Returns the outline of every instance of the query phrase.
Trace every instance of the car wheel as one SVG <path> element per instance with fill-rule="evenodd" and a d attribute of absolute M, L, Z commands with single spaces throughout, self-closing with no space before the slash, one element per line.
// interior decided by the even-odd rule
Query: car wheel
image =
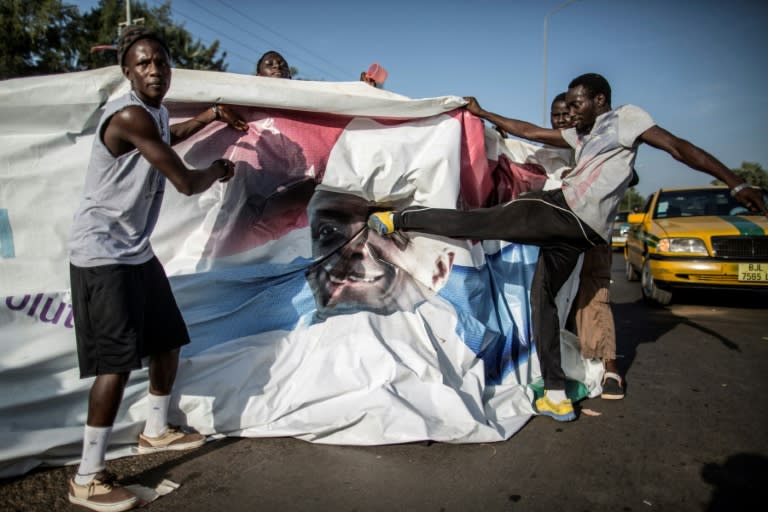
<path fill-rule="evenodd" d="M 644 299 L 648 302 L 655 305 L 668 305 L 671 301 L 672 295 L 669 291 L 660 289 L 655 283 L 650 270 L 649 260 L 647 258 L 643 264 L 641 275 L 641 288 Z"/>
<path fill-rule="evenodd" d="M 639 277 L 637 272 L 631 264 L 629 260 L 625 259 L 625 276 L 627 281 L 637 281 Z"/>

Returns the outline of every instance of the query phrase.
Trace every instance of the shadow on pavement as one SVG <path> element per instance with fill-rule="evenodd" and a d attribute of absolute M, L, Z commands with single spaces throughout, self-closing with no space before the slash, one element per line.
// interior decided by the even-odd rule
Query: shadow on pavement
<path fill-rule="evenodd" d="M 739 453 L 729 457 L 722 465 L 711 463 L 704 465 L 701 474 L 703 480 L 714 487 L 706 512 L 721 512 L 741 510 L 755 510 L 759 503 L 764 502 L 763 491 L 768 480 L 768 458 L 757 454 L 747 453 Z"/>
<path fill-rule="evenodd" d="M 712 315 L 725 318 L 729 309 L 758 310 L 764 309 L 768 303 L 768 289 L 762 290 L 680 289 L 674 290 L 671 304 L 667 306 L 654 305 L 646 302 L 642 299 L 639 282 L 627 282 L 625 275 L 625 264 L 623 256 L 620 251 L 613 254 L 611 270 L 611 307 L 616 328 L 618 363 L 621 372 L 625 374 L 635 360 L 637 348 L 641 343 L 654 343 L 666 333 L 679 326 L 687 326 L 697 331 L 702 335 L 718 341 L 722 346 L 731 351 L 742 352 L 741 346 L 734 339 L 728 329 L 718 329 L 718 332 L 698 322 L 695 315 L 689 315 L 690 308 L 710 308 Z"/>
<path fill-rule="evenodd" d="M 615 319 L 625 319 L 632 316 L 640 307 L 644 314 L 644 318 L 626 322 L 616 322 L 617 352 L 623 356 L 618 362 L 621 371 L 625 374 L 632 364 L 636 356 L 637 346 L 643 343 L 654 343 L 666 333 L 681 325 L 685 325 L 717 340 L 725 347 L 730 350 L 741 351 L 738 343 L 721 334 L 686 317 L 674 314 L 669 308 L 650 307 L 642 305 L 643 301 L 639 300 L 633 303 L 611 304 L 612 311 Z"/>
<path fill-rule="evenodd" d="M 730 308 L 755 309 L 765 309 L 768 302 L 768 291 L 750 290 L 737 291 L 733 290 L 712 290 L 708 289 L 694 290 L 675 290 L 673 297 L 673 305 L 679 305 L 706 306 Z"/>
<path fill-rule="evenodd" d="M 172 469 L 185 463 L 207 455 L 241 440 L 243 438 L 234 438 L 228 437 L 225 438 L 207 442 L 204 446 L 168 460 L 158 465 L 152 466 L 133 475 L 120 482 L 124 485 L 138 484 L 150 488 L 154 488 L 166 478 L 173 480 L 173 478 L 169 478 L 169 474 Z M 141 458 L 146 458 L 149 465 L 151 461 L 147 459 L 147 455 L 142 455 L 136 460 L 137 464 Z M 196 477 L 196 474 L 185 477 L 186 482 Z"/>

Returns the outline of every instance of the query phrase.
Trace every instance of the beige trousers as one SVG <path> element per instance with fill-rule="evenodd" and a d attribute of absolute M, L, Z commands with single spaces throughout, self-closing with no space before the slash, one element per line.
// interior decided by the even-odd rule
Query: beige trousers
<path fill-rule="evenodd" d="M 612 360 L 616 358 L 616 340 L 614 320 L 610 306 L 610 297 L 609 292 L 612 251 L 610 245 L 601 245 L 592 248 L 585 252 L 580 277 L 579 289 L 573 305 L 575 312 L 574 318 L 579 339 L 582 356 L 591 359 L 599 358 L 605 360 Z"/>

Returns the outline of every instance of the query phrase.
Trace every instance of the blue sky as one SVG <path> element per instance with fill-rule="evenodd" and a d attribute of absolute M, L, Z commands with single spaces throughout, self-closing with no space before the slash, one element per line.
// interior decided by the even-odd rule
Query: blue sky
<path fill-rule="evenodd" d="M 483 107 L 503 115 L 542 124 L 544 98 L 544 18 L 548 15 L 546 102 L 566 87 L 571 78 L 585 72 L 598 72 L 607 78 L 613 87 L 613 107 L 630 102 L 647 110 L 660 126 L 710 152 L 729 167 L 738 167 L 742 161 L 756 161 L 768 169 L 768 98 L 764 91 L 768 80 L 768 3 L 760 0 L 574 0 L 552 14 L 565 0 L 472 1 L 390 0 L 386 2 L 306 1 L 172 0 L 173 18 L 208 45 L 217 38 L 227 53 L 228 72 L 251 74 L 261 53 L 269 49 L 279 50 L 304 78 L 334 81 L 353 80 L 374 61 L 389 70 L 386 89 L 414 98 L 453 95 L 477 97 Z M 653 147 L 641 147 L 636 166 L 640 175 L 639 192 L 645 196 L 659 187 L 709 183 L 710 176 L 689 169 Z M 85 11 L 97 4 L 94 0 L 71 1 Z M 148 0 L 148 5 L 160 5 L 160 1 Z"/>

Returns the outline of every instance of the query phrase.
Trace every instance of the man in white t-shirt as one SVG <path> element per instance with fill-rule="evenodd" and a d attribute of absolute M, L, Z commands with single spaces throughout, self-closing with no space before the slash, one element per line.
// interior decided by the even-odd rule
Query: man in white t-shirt
<path fill-rule="evenodd" d="M 612 224 L 619 203 L 631 180 L 637 149 L 642 141 L 663 150 L 692 168 L 709 174 L 731 186 L 731 194 L 750 210 L 768 213 L 760 192 L 751 188 L 713 156 L 687 141 L 679 138 L 655 124 L 649 114 L 632 104 L 612 109 L 610 84 L 600 74 L 590 73 L 571 80 L 566 98 L 574 128 L 563 130 L 547 129 L 523 121 L 507 118 L 482 109 L 475 98 L 467 97 L 469 111 L 515 136 L 559 147 L 573 147 L 576 165 L 564 180 L 561 189 L 533 192 L 500 206 L 466 211 L 426 208 L 418 208 L 374 213 L 369 218 L 370 227 L 385 235 L 400 230 L 416 231 L 457 238 L 496 239 L 541 246 L 539 261 L 531 288 L 533 334 L 541 364 L 546 393 L 535 404 L 538 412 L 560 421 L 576 419 L 572 404 L 565 394 L 565 379 L 560 360 L 559 319 L 554 297 L 573 269 L 581 253 L 595 245 L 604 244 L 610 239 Z"/>
<path fill-rule="evenodd" d="M 579 339 L 581 353 L 584 358 L 601 360 L 605 370 L 602 385 L 601 399 L 622 399 L 624 395 L 624 379 L 620 376 L 616 358 L 616 332 L 610 304 L 610 279 L 612 252 L 610 244 L 602 244 L 589 249 L 585 252 L 579 276 L 578 292 L 574 299 L 571 313 Z M 550 121 L 552 128 L 561 130 L 573 127 L 566 99 L 566 92 L 557 95 L 552 102 L 550 112 Z M 559 175 L 564 177 L 570 169 Z M 638 179 L 633 170 L 633 180 Z M 628 186 L 634 186 L 631 181 Z"/>

